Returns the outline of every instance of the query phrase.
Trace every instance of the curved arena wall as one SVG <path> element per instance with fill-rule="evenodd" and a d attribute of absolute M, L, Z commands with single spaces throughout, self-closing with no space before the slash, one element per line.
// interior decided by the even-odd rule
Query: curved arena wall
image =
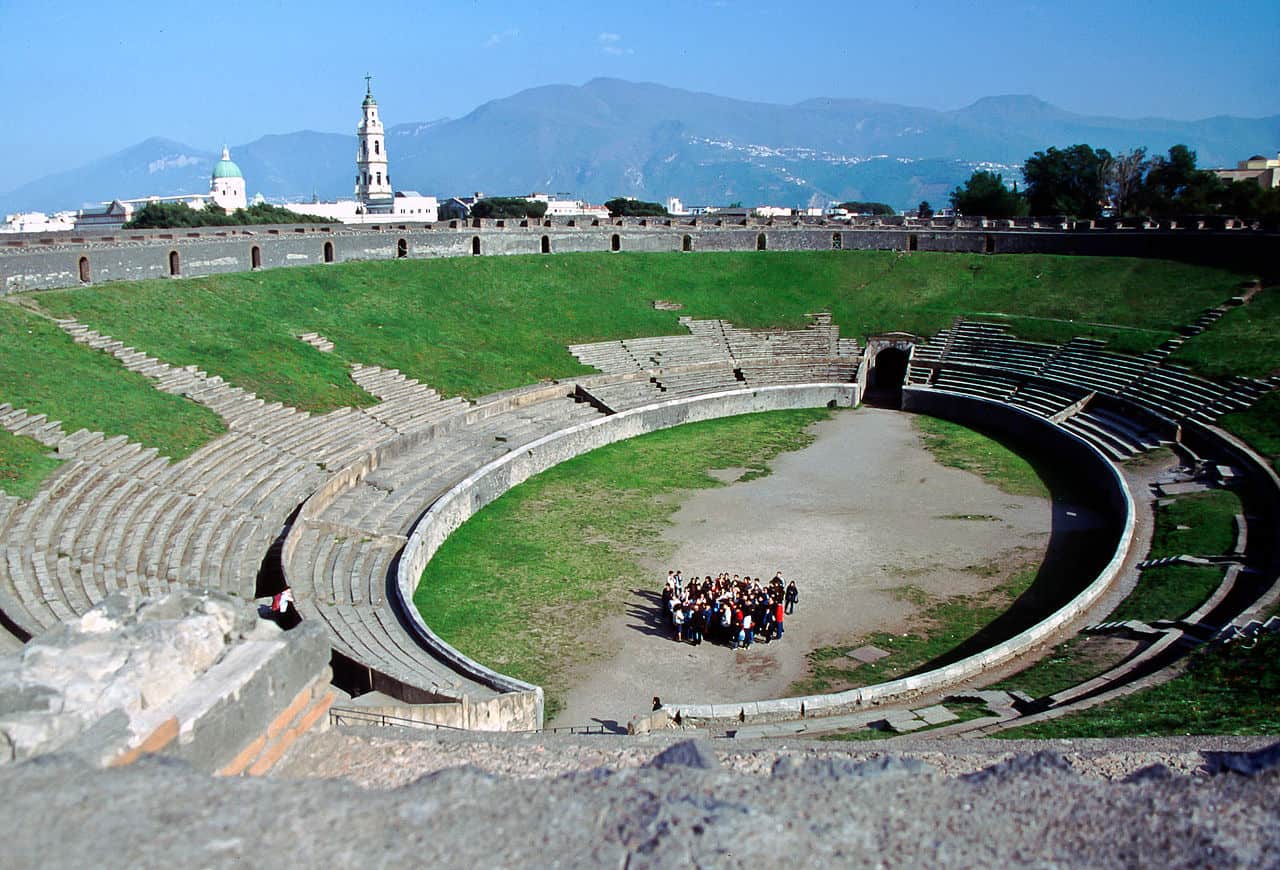
<path fill-rule="evenodd" d="M 397 563 L 392 591 L 410 630 L 425 647 L 460 673 L 500 691 L 528 691 L 534 687 L 490 669 L 462 654 L 437 636 L 414 605 L 413 597 L 424 569 L 446 538 L 479 510 L 516 485 L 545 470 L 598 447 L 678 425 L 740 414 L 835 405 L 851 406 L 857 403 L 856 387 L 848 383 L 761 387 L 672 400 L 610 415 L 552 433 L 479 468 L 440 497 L 415 523 Z"/>
<path fill-rule="evenodd" d="M 844 692 L 754 702 L 723 704 L 672 704 L 664 707 L 663 715 L 690 726 L 730 726 L 855 713 L 889 702 L 901 701 L 943 691 L 976 678 L 986 671 L 1053 640 L 1056 634 L 1096 604 L 1118 578 L 1133 541 L 1136 524 L 1133 497 L 1123 476 L 1096 448 L 1071 433 L 1035 415 L 995 401 L 932 390 L 907 387 L 903 392 L 903 409 L 960 422 L 981 422 L 984 427 L 1006 432 L 1017 438 L 1033 437 L 1056 452 L 1098 483 L 1098 492 L 1114 514 L 1119 530 L 1113 556 L 1100 573 L 1064 606 L 1030 628 L 979 653 L 931 671 Z"/>
<path fill-rule="evenodd" d="M 758 251 L 775 251 L 876 250 L 980 253 L 1036 253 L 1165 258 L 1274 273 L 1277 233 L 1220 222 L 1212 228 L 1153 225 L 1141 229 L 1054 220 L 990 221 L 978 218 L 923 222 L 897 219 L 823 225 L 810 221 L 630 219 L 594 223 L 564 219 L 542 222 L 456 221 L 427 224 L 391 223 L 360 227 L 316 224 L 245 228 L 207 228 L 184 230 L 120 230 L 112 232 L 16 235 L 0 244 L 0 295 L 105 282 L 225 274 L 277 267 L 369 260 L 474 256 L 477 243 L 481 255 L 598 252 Z"/>

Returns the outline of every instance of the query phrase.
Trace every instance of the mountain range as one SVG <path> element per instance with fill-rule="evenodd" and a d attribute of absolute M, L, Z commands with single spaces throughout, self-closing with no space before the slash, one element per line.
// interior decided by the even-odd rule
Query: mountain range
<path fill-rule="evenodd" d="M 739 100 L 658 85 L 600 78 L 581 86 L 553 85 L 533 88 L 484 104 L 462 118 L 398 124 L 387 128 L 387 147 L 394 187 L 438 195 L 567 193 L 596 203 L 620 195 L 656 200 L 678 195 L 686 205 L 725 204 L 801 206 L 853 199 L 883 201 L 902 209 L 927 198 L 937 205 L 976 168 L 991 168 L 1015 179 L 1022 162 L 1037 150 L 1083 142 L 1117 151 L 1145 145 L 1156 154 L 1179 142 L 1197 150 L 1201 167 L 1231 166 L 1254 153 L 1272 154 L 1280 145 L 1280 116 L 1252 119 L 1220 116 L 1191 122 L 1155 118 L 1125 119 L 1078 115 L 1027 95 L 989 96 L 957 111 L 940 111 L 858 99 L 821 98 L 788 105 Z M 0 212 L 68 209 L 110 199 L 207 191 L 209 170 L 219 153 L 162 138 L 153 138 L 77 168 L 45 176 L 0 195 Z M 301 131 L 269 135 L 232 148 L 232 156 L 242 169 L 250 196 L 259 192 L 272 201 L 350 197 L 354 179 L 355 135 Z M 395 116 L 395 106 L 385 105 L 382 116 Z M 359 106 L 352 103 L 353 130 Z"/>

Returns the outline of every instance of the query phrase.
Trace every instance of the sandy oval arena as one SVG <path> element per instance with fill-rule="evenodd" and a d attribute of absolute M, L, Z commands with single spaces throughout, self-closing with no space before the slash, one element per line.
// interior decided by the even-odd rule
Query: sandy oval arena
<path fill-rule="evenodd" d="M 934 600 L 986 591 L 1020 568 L 1040 563 L 1048 547 L 1056 507 L 1048 498 L 1011 496 L 969 472 L 941 466 L 924 447 L 908 413 L 864 407 L 815 424 L 816 441 L 804 449 L 776 457 L 767 477 L 687 494 L 664 537 L 674 550 L 669 560 L 649 560 L 649 575 L 629 594 L 624 613 L 603 627 L 614 653 L 579 669 L 572 677 L 565 704 L 552 724 L 623 723 L 658 695 L 665 701 L 715 703 L 780 697 L 805 671 L 807 653 L 818 647 L 848 642 L 873 631 L 907 631 L 920 608 L 901 593 L 908 586 Z M 706 642 L 699 646 L 675 643 L 661 609 L 659 594 L 668 568 L 680 568 L 686 576 L 724 571 L 770 577 L 777 570 L 800 585 L 801 599 L 781 641 L 736 651 Z M 1088 524 L 1087 511 L 1059 502 L 1056 512 Z"/>

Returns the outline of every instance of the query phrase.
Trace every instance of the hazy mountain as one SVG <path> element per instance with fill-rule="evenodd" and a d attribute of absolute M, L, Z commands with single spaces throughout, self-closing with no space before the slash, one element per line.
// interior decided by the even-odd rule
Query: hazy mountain
<path fill-rule="evenodd" d="M 936 205 L 977 166 L 994 166 L 1010 175 L 1035 150 L 1084 142 L 1121 151 L 1144 144 L 1155 153 L 1181 141 L 1199 152 L 1200 166 L 1227 166 L 1254 153 L 1274 153 L 1280 140 L 1280 116 L 1258 119 L 1219 117 L 1189 122 L 1160 119 L 1124 119 L 1076 115 L 1031 96 L 993 96 L 955 111 L 938 111 L 858 99 L 818 98 L 791 105 L 750 102 L 649 84 L 599 78 L 581 86 L 540 86 L 483 105 L 461 119 L 400 124 L 387 129 L 394 186 L 430 194 L 566 192 L 597 202 L 620 194 L 656 199 L 676 194 L 687 204 L 729 203 L 795 205 L 853 198 L 882 200 L 903 208 L 927 197 Z M 216 154 L 162 139 L 152 139 L 75 170 L 50 175 L 0 196 L 0 211 L 68 208 L 108 198 L 203 191 Z M 354 176 L 355 136 L 306 131 L 266 137 L 231 149 L 245 174 L 248 191 L 275 199 L 350 196 Z"/>

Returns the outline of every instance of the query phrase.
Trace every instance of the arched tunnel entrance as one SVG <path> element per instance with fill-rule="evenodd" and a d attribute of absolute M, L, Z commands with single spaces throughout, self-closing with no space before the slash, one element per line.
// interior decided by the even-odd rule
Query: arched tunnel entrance
<path fill-rule="evenodd" d="M 909 359 L 909 351 L 899 347 L 887 346 L 878 351 L 873 360 L 873 365 L 869 372 L 868 382 L 864 400 L 867 404 L 898 409 L 902 403 L 902 390 L 906 375 Z"/>

